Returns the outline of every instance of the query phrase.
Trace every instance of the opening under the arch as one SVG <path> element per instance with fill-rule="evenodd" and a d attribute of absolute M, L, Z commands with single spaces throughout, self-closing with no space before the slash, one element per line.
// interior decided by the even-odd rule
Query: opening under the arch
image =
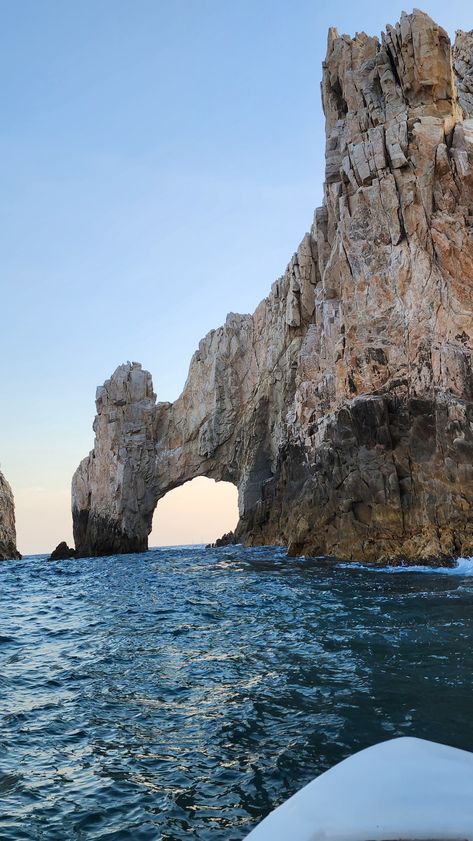
<path fill-rule="evenodd" d="M 238 490 L 232 483 L 222 481 L 218 482 L 204 477 L 198 477 L 171 491 L 159 501 L 153 516 L 153 527 L 149 539 L 149 546 L 163 546 L 213 543 L 224 534 L 234 530 L 238 521 Z"/>

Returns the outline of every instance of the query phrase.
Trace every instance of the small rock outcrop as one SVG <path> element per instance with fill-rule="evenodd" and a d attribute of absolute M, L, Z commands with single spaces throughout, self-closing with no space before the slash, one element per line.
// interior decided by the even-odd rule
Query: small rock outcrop
<path fill-rule="evenodd" d="M 76 557 L 75 549 L 69 547 L 65 541 L 61 541 L 58 545 L 53 551 L 48 559 L 48 560 L 53 561 L 64 560 L 74 558 Z"/>
<path fill-rule="evenodd" d="M 253 315 L 228 315 L 225 325 L 204 338 L 192 360 L 185 388 L 174 404 L 156 402 L 150 374 L 135 362 L 120 366 L 97 393 L 94 449 L 79 467 L 73 479 L 72 502 L 76 548 L 81 555 L 145 550 L 156 502 L 171 489 L 201 474 L 238 485 L 240 518 L 234 540 L 248 544 L 287 543 L 290 552 L 371 560 L 403 558 L 410 562 L 473 553 L 473 33 L 458 33 L 453 51 L 446 32 L 421 11 L 413 11 L 378 39 L 361 33 L 352 38 L 330 29 L 321 87 L 326 123 L 326 165 L 324 203 L 285 272 Z"/>
<path fill-rule="evenodd" d="M 231 545 L 235 545 L 237 542 L 236 537 L 234 532 L 228 532 L 223 535 L 214 542 L 216 543 L 211 544 L 211 548 L 217 548 Z"/>
<path fill-rule="evenodd" d="M 9 484 L 0 471 L 0 560 L 17 559 L 21 559 L 21 556 L 16 547 L 15 511 L 13 494 Z"/>

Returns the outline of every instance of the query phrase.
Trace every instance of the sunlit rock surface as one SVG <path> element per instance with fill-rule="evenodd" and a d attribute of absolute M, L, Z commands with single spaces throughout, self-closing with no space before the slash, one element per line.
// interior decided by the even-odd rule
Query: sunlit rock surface
<path fill-rule="evenodd" d="M 72 499 L 76 546 L 81 555 L 145 550 L 157 501 L 169 490 L 200 474 L 238 485 L 240 518 L 235 537 L 243 543 L 287 543 L 291 552 L 373 560 L 402 557 L 411 561 L 473 552 L 473 384 L 472 367 L 473 301 L 473 88 L 473 34 L 460 32 L 452 51 L 446 32 L 418 10 L 377 39 L 360 33 L 354 39 L 330 29 L 321 90 L 326 120 L 326 173 L 324 203 L 285 272 L 253 315 L 229 315 L 224 326 L 205 336 L 193 357 L 183 394 L 172 404 L 156 403 L 151 378 L 137 363 L 122 365 L 97 393 L 96 445 L 74 475 Z"/>
<path fill-rule="evenodd" d="M 0 560 L 15 559 L 22 558 L 16 547 L 16 540 L 15 517 L 13 493 L 9 484 L 0 471 Z"/>

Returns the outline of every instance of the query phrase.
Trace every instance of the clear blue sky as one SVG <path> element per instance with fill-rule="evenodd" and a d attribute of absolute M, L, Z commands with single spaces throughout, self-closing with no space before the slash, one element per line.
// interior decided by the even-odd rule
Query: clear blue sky
<path fill-rule="evenodd" d="M 312 0 L 158 0 L 0 0 L 1 165 L 0 230 L 2 323 L 0 339 L 3 364 L 0 463 L 16 494 L 20 551 L 44 550 L 70 534 L 67 509 L 71 474 L 91 447 L 95 389 L 123 360 L 138 360 L 152 372 L 158 399 L 173 400 L 182 388 L 192 353 L 203 334 L 224 321 L 227 311 L 252 311 L 285 266 L 309 224 L 322 192 L 324 135 L 319 86 L 328 26 L 335 25 L 341 32 L 379 34 L 386 22 L 395 23 L 403 7 L 396 2 L 319 2 Z M 422 7 L 450 32 L 473 27 L 472 2 L 429 0 Z"/>

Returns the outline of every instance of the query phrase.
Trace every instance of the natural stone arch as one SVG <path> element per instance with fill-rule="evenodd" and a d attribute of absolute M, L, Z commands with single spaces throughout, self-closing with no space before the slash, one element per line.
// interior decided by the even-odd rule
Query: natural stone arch
<path fill-rule="evenodd" d="M 153 524 L 149 539 L 149 546 L 164 546 L 180 544 L 204 544 L 213 543 L 225 533 L 233 532 L 236 527 L 238 519 L 238 493 L 235 484 L 227 482 L 217 482 L 207 477 L 197 477 L 171 491 L 159 500 L 153 516 Z"/>
<path fill-rule="evenodd" d="M 323 206 L 316 210 L 314 223 L 283 275 L 252 316 L 229 315 L 225 325 L 204 338 L 194 356 L 183 393 L 174 404 L 156 404 L 150 375 L 135 363 L 121 366 L 98 393 L 95 448 L 76 473 L 73 482 L 74 535 L 81 555 L 146 549 L 152 514 L 159 497 L 175 485 L 199 475 L 232 481 L 238 486 L 240 519 L 235 533 L 246 543 L 288 543 L 290 552 L 370 560 L 391 557 L 430 559 L 473 552 L 473 102 L 471 95 L 473 33 L 459 33 L 452 53 L 447 33 L 417 9 L 377 39 L 358 32 L 354 39 L 330 30 L 321 92 L 326 119 L 326 174 Z"/>
<path fill-rule="evenodd" d="M 174 403 L 156 403 L 151 375 L 135 362 L 119 366 L 109 380 L 96 391 L 95 448 L 80 465 L 73 478 L 72 495 L 74 538 L 78 553 L 83 556 L 145 551 L 154 511 L 159 500 L 169 491 L 198 476 L 231 482 L 238 487 L 240 520 L 235 534 L 251 534 L 254 542 L 266 542 L 258 520 L 263 486 L 276 474 L 281 440 L 285 437 L 287 407 L 294 395 L 298 354 L 307 325 L 314 315 L 313 286 L 316 280 L 315 243 L 307 234 L 283 277 L 273 285 L 271 295 L 262 302 L 252 316 L 229 314 L 224 326 L 209 333 L 201 342 L 191 361 L 188 377 L 182 393 Z"/>

